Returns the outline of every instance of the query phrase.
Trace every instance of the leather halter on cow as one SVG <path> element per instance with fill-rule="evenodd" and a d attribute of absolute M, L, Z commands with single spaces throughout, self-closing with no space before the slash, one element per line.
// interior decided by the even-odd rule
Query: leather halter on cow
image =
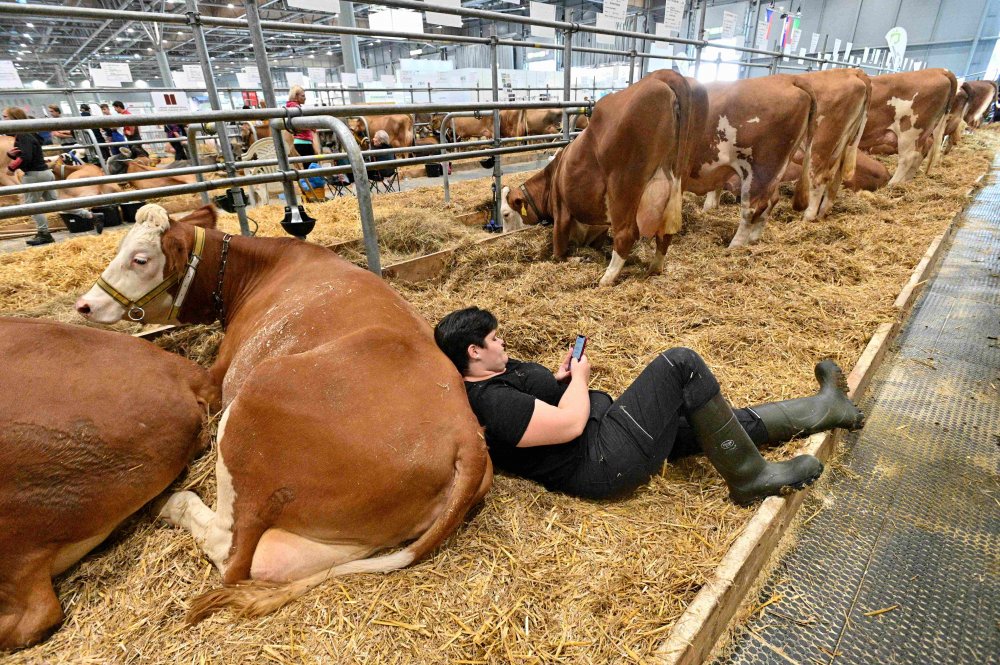
<path fill-rule="evenodd" d="M 202 256 L 176 319 L 185 322 L 210 322 L 224 314 L 227 331 L 209 375 L 222 387 L 224 410 L 218 427 L 217 508 L 211 511 L 193 491 L 174 494 L 160 512 L 165 519 L 189 530 L 228 584 L 250 580 L 260 582 L 214 590 L 194 600 L 188 618 L 192 623 L 226 606 L 250 616 L 266 614 L 337 574 L 397 570 L 425 557 L 459 526 L 470 507 L 480 500 L 491 484 L 492 472 L 481 429 L 470 408 L 457 370 L 435 345 L 429 325 L 386 282 L 322 247 L 294 239 L 227 237 L 214 229 L 215 212 L 207 207 L 187 218 L 205 228 Z M 186 269 L 197 243 L 194 226 L 170 221 L 161 207 L 148 204 L 136 214 L 137 221 L 102 277 L 129 300 Z M 96 286 L 77 301 L 77 310 L 91 321 L 109 324 L 126 316 L 125 305 Z M 177 302 L 170 287 L 144 306 L 144 321 L 165 321 Z M 403 549 L 379 557 L 378 551 L 399 546 Z"/>

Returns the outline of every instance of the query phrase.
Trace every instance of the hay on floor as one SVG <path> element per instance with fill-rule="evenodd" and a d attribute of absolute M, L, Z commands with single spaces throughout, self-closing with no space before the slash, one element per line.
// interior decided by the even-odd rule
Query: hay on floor
<path fill-rule="evenodd" d="M 188 535 L 141 514 L 124 531 L 58 581 L 57 590 L 69 619 L 48 642 L 10 657 L 10 663 L 148 662 L 521 663 L 645 663 L 753 513 L 728 504 L 723 484 L 702 459 L 672 465 L 630 499 L 613 503 L 585 502 L 550 493 L 529 482 L 500 476 L 479 511 L 434 556 L 402 572 L 337 578 L 267 618 L 242 621 L 223 612 L 190 629 L 182 621 L 191 598 L 219 584 L 219 577 Z M 813 392 L 812 365 L 827 356 L 850 368 L 879 323 L 892 319 L 892 301 L 929 244 L 964 204 L 963 193 L 987 167 L 999 140 L 982 131 L 947 156 L 939 172 L 897 189 L 841 197 L 827 221 L 803 223 L 784 200 L 778 207 L 759 246 L 731 251 L 725 247 L 736 227 L 735 205 L 702 214 L 692 198 L 685 205 L 686 229 L 670 250 L 664 276 L 644 278 L 648 249 L 637 250 L 613 291 L 594 288 L 607 263 L 604 255 L 589 249 L 558 265 L 547 258 L 548 232 L 538 229 L 463 251 L 441 281 L 416 285 L 394 284 L 431 322 L 456 307 L 477 304 L 497 313 L 512 356 L 555 364 L 576 333 L 588 334 L 595 386 L 618 394 L 656 352 L 677 344 L 693 347 L 716 369 L 725 392 L 737 405 Z M 91 282 L 114 248 L 113 238 L 91 238 L 0 258 L 0 310 L 53 314 L 44 301 L 70 298 Z M 210 363 L 221 335 L 215 327 L 195 327 L 166 336 L 158 343 Z M 175 486 L 194 489 L 210 504 L 214 498 L 213 455 L 203 456 Z M 489 194 L 488 180 L 468 184 L 458 201 L 480 201 Z M 23 289 L 38 291 L 39 297 L 16 294 Z M 426 214 L 442 212 L 436 200 Z M 413 196 L 401 205 L 422 205 Z M 790 455 L 793 445 L 772 454 Z"/>

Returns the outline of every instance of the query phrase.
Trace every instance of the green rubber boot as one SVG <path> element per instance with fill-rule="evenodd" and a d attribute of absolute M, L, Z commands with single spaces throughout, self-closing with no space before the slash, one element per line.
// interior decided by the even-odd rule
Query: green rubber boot
<path fill-rule="evenodd" d="M 725 399 L 720 393 L 703 406 L 689 414 L 689 419 L 706 455 L 725 480 L 730 490 L 730 499 L 743 507 L 769 496 L 784 495 L 803 488 L 814 482 L 822 474 L 823 464 L 812 455 L 801 455 L 790 460 L 779 462 L 768 462 L 761 456 L 756 447 L 733 413 Z"/>
<path fill-rule="evenodd" d="M 786 441 L 801 435 L 808 435 L 836 428 L 852 430 L 860 429 L 864 424 L 864 416 L 847 396 L 847 381 L 841 369 L 832 360 L 824 360 L 817 364 L 814 370 L 820 389 L 814 396 L 758 405 L 749 408 L 760 418 L 768 433 L 768 441 L 772 443 Z"/>

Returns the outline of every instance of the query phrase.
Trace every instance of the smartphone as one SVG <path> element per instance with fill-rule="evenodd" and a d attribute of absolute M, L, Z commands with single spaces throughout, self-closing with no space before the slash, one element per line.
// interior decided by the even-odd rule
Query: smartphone
<path fill-rule="evenodd" d="M 587 337 L 582 335 L 578 335 L 576 339 L 572 353 L 572 358 L 578 360 L 582 357 L 586 346 Z"/>

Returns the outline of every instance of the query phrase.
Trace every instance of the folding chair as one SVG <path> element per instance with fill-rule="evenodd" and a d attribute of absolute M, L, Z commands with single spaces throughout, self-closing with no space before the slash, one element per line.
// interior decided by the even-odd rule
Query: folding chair
<path fill-rule="evenodd" d="M 275 146 L 272 138 L 268 137 L 254 142 L 247 150 L 242 157 L 243 161 L 262 160 L 272 160 L 276 158 Z M 271 193 L 277 194 L 284 190 L 281 182 L 252 185 L 248 186 L 251 207 L 269 203 Z M 249 167 L 245 169 L 246 175 L 253 175 L 263 173 L 274 173 L 278 171 L 277 166 L 268 166 L 266 167 Z"/>
<path fill-rule="evenodd" d="M 336 174 L 325 178 L 327 186 L 330 190 L 334 198 L 344 196 L 354 196 L 353 183 L 345 174 Z"/>
<path fill-rule="evenodd" d="M 389 193 L 401 191 L 398 176 L 398 169 L 393 169 L 392 171 L 378 170 L 373 170 L 369 171 L 370 188 L 373 193 Z"/>

